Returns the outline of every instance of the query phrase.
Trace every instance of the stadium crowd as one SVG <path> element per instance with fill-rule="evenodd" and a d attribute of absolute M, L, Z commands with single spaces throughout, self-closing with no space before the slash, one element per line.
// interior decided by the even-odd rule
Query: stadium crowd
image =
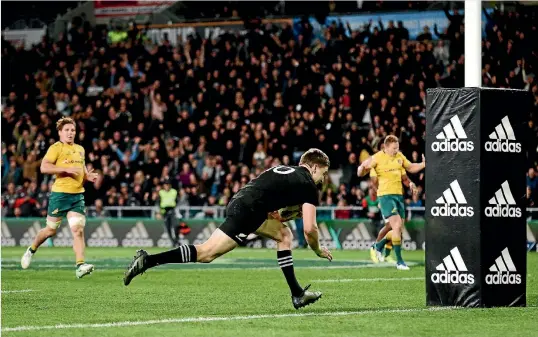
<path fill-rule="evenodd" d="M 86 149 L 87 165 L 99 171 L 103 177 L 93 184 L 86 184 L 86 204 L 99 206 L 90 215 L 103 216 L 102 206 L 155 206 L 163 181 L 170 180 L 179 193 L 179 206 L 225 205 L 233 194 L 263 170 L 278 164 L 295 164 L 302 152 L 312 146 L 323 149 L 331 159 L 331 169 L 339 171 L 339 179 L 327 179 L 321 194 L 321 205 L 366 205 L 376 197 L 368 181 L 359 179 L 355 173 L 360 162 L 380 149 L 384 137 L 392 133 L 401 139 L 401 151 L 413 162 L 419 162 L 424 150 L 426 89 L 436 87 L 462 87 L 464 72 L 464 31 L 462 14 L 446 11 L 451 25 L 443 31 L 436 27 L 426 27 L 416 41 L 410 40 L 408 30 L 399 23 L 389 23 L 386 27 L 376 21 L 354 32 L 345 22 L 328 22 L 321 36 L 316 35 L 306 19 L 295 35 L 291 25 L 268 25 L 250 29 L 245 35 L 227 33 L 212 41 L 193 35 L 176 47 L 165 41 L 157 45 L 148 40 L 144 31 L 133 26 L 117 41 L 112 41 L 107 31 L 76 23 L 57 41 L 44 40 L 29 51 L 2 40 L 2 89 L 8 96 L 2 111 L 2 199 L 4 216 L 45 216 L 51 177 L 40 175 L 39 164 L 48 147 L 58 140 L 54 122 L 63 116 L 72 116 L 77 122 L 77 142 Z M 538 85 L 534 78 L 538 64 L 536 19 L 534 11 L 496 12 L 488 15 L 487 36 L 483 43 L 484 86 L 517 88 L 533 91 L 535 100 L 525 139 L 529 150 L 528 205 L 538 202 L 538 179 L 535 175 L 537 139 Z M 422 191 L 416 198 L 406 193 L 409 206 L 424 206 L 424 173 L 410 177 Z M 353 216 L 353 212 L 341 211 L 336 216 L 343 218 Z M 366 208 L 364 215 L 371 216 Z"/>

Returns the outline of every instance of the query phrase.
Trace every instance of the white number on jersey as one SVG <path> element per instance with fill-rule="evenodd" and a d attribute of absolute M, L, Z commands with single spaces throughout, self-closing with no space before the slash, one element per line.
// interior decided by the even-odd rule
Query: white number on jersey
<path fill-rule="evenodd" d="M 283 166 L 278 166 L 274 168 L 273 171 L 274 172 L 278 174 L 285 174 L 283 175 L 289 174 L 295 171 L 295 169 L 291 167 Z"/>

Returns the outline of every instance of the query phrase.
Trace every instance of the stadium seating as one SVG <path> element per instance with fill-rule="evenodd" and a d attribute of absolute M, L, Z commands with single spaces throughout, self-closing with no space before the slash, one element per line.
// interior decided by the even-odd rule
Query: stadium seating
<path fill-rule="evenodd" d="M 163 181 L 171 179 L 180 192 L 180 205 L 225 205 L 230 196 L 262 170 L 279 163 L 296 163 L 300 154 L 314 144 L 331 156 L 332 169 L 340 171 L 340 181 L 326 181 L 321 197 L 323 205 L 362 205 L 369 185 L 355 176 L 356 167 L 367 155 L 378 151 L 384 135 L 394 134 L 401 138 L 401 150 L 411 161 L 419 162 L 424 149 L 426 88 L 463 86 L 464 66 L 462 16 L 448 14 L 452 24 L 445 32 L 423 33 L 417 41 L 408 41 L 405 27 L 386 26 L 376 30 L 369 26 L 348 36 L 346 24 L 329 23 L 323 33 L 324 43 L 314 36 L 307 22 L 296 35 L 290 26 L 265 26 L 249 31 L 245 36 L 226 34 L 215 40 L 204 40 L 194 35 L 177 48 L 169 44 L 153 45 L 145 37 L 143 31 L 129 31 L 126 39 L 118 43 L 109 43 L 106 32 L 85 26 L 73 28 L 58 41 L 45 40 L 28 51 L 2 40 L 2 70 L 9 69 L 2 91 L 8 96 L 2 111 L 2 203 L 4 216 L 44 216 L 50 177 L 40 175 L 39 164 L 48 146 L 57 140 L 54 122 L 63 115 L 76 118 L 78 129 L 77 142 L 86 148 L 87 164 L 103 173 L 103 179 L 86 186 L 87 205 L 155 205 L 158 189 Z M 532 91 L 535 96 L 534 111 L 529 117 L 527 139 L 530 170 L 536 169 L 538 86 L 534 78 L 538 64 L 537 38 L 535 12 L 495 12 L 488 16 L 483 56 L 484 86 L 517 88 Z M 530 171 L 528 197 L 530 206 L 538 200 L 538 179 Z M 418 199 L 408 201 L 410 205 L 422 206 L 423 192 Z M 423 187 L 423 173 L 410 178 Z M 344 212 L 339 217 L 352 216 Z"/>

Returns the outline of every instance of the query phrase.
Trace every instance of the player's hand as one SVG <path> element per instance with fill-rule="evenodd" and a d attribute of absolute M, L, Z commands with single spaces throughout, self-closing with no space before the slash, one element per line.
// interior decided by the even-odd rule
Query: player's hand
<path fill-rule="evenodd" d="M 412 182 L 411 182 L 409 186 L 411 190 L 413 195 L 418 195 L 418 189 L 416 185 Z"/>
<path fill-rule="evenodd" d="M 362 162 L 362 164 L 358 167 L 357 171 L 357 175 L 360 177 L 366 172 L 370 170 L 372 166 L 373 160 L 371 157 Z"/>
<path fill-rule="evenodd" d="M 95 173 L 93 168 L 89 170 L 88 169 L 88 173 L 86 179 L 91 182 L 94 182 L 98 180 L 99 175 L 96 171 Z"/>
<path fill-rule="evenodd" d="M 424 153 L 422 156 L 422 162 L 424 169 L 426 166 Z"/>
<path fill-rule="evenodd" d="M 67 174 L 77 176 L 81 174 L 82 174 L 83 171 L 82 168 L 78 167 L 67 167 L 69 168 L 65 168 L 64 171 Z"/>
<path fill-rule="evenodd" d="M 333 257 L 331 253 L 326 247 L 322 246 L 317 254 L 320 258 L 325 258 L 330 261 L 332 261 Z"/>

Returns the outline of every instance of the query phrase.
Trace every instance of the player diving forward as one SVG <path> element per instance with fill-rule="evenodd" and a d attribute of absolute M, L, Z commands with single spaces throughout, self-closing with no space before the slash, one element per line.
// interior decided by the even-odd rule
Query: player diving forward
<path fill-rule="evenodd" d="M 22 269 L 27 269 L 31 263 L 32 257 L 41 244 L 48 238 L 56 235 L 63 218 L 67 218 L 73 237 L 73 248 L 76 260 L 76 277 L 80 278 L 91 273 L 94 269 L 93 265 L 85 263 L 84 253 L 85 249 L 84 232 L 85 223 L 84 180 L 95 182 L 99 174 L 87 170 L 85 163 L 85 152 L 83 147 L 74 143 L 76 129 L 74 120 L 68 117 L 62 117 L 56 124 L 60 140 L 50 147 L 42 161 L 40 169 L 43 174 L 52 174 L 56 176 L 50 196 L 46 221 L 46 227 L 39 231 L 32 244 L 26 251 L 21 260 Z"/>
<path fill-rule="evenodd" d="M 280 221 L 267 221 L 268 214 L 289 206 L 303 205 L 302 210 L 305 236 L 311 249 L 320 257 L 332 261 L 332 255 L 328 249 L 320 246 L 316 218 L 316 207 L 318 203 L 318 195 L 317 184 L 321 183 L 327 174 L 330 162 L 326 154 L 317 149 L 310 149 L 301 156 L 299 166 L 278 166 L 267 170 L 251 181 L 232 198 L 226 208 L 226 220 L 211 236 L 207 241 L 199 245 L 185 245 L 159 254 L 149 255 L 145 250 L 139 250 L 124 275 L 124 284 L 128 285 L 134 277 L 155 266 L 171 263 L 184 263 L 195 262 L 208 263 L 232 250 L 246 241 L 248 235 L 253 233 L 273 239 L 277 242 L 277 259 L 291 291 L 293 306 L 298 309 L 314 302 L 321 297 L 322 293 L 308 291 L 309 286 L 302 288 L 295 277 L 291 248 L 293 236 L 291 230 Z"/>
<path fill-rule="evenodd" d="M 403 221 L 405 218 L 405 208 L 403 196 L 402 180 L 408 180 L 407 175 L 402 173 L 402 168 L 411 173 L 417 173 L 425 168 L 424 155 L 422 163 L 411 163 L 399 150 L 399 141 L 394 135 L 388 135 L 384 142 L 384 149 L 366 160 L 360 165 L 357 171 L 358 176 L 363 176 L 370 171 L 373 171 L 373 176 L 377 176 L 378 182 L 378 189 L 377 193 L 380 207 L 383 218 L 388 221 L 378 237 L 383 238 L 392 228 L 392 245 L 397 261 L 397 269 L 402 270 L 409 270 L 402 257 L 401 252 L 401 241 Z M 381 253 L 384 245 L 378 240 L 372 250 L 372 259 L 379 261 L 383 256 Z M 416 185 L 409 180 L 409 185 L 413 192 L 416 193 Z"/>

